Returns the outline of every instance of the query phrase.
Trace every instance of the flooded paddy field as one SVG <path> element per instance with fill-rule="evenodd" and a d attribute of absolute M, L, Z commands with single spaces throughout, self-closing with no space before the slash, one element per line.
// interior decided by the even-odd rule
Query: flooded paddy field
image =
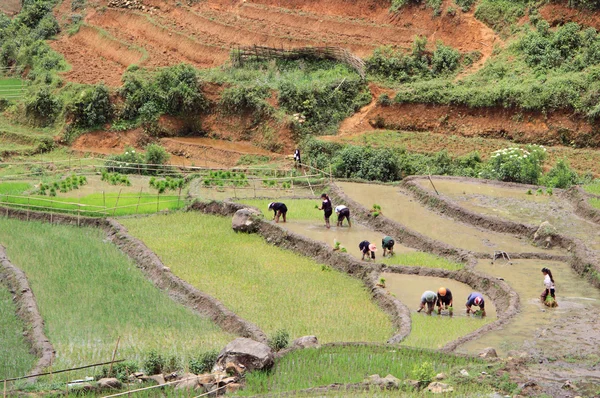
<path fill-rule="evenodd" d="M 557 228 L 559 232 L 583 240 L 592 250 L 600 250 L 600 230 L 599 226 L 576 215 L 574 206 L 559 194 L 548 195 L 546 191 L 539 193 L 534 189 L 528 195 L 529 188 L 525 187 L 502 185 L 495 183 L 483 183 L 467 179 L 451 178 L 434 178 L 433 182 L 437 191 L 466 209 L 483 215 L 494 216 L 515 222 L 538 225 L 545 221 L 549 222 Z M 433 192 L 433 187 L 429 180 L 419 179 L 414 181 L 424 188 Z"/>
<path fill-rule="evenodd" d="M 531 245 L 529 240 L 510 234 L 497 233 L 460 222 L 448 217 L 438 214 L 427 208 L 416 200 L 396 187 L 387 185 L 371 185 L 343 182 L 335 183 L 349 196 L 367 208 L 371 208 L 374 203 L 381 206 L 383 215 L 402 224 L 411 229 L 436 240 L 443 242 L 458 248 L 483 253 L 492 253 L 496 250 L 518 253 L 523 252 L 540 252 L 560 254 L 558 250 L 547 250 Z"/>

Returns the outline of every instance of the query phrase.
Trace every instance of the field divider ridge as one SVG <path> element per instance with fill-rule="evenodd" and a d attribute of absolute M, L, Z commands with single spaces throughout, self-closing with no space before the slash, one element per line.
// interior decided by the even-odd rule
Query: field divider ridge
<path fill-rule="evenodd" d="M 597 198 L 597 196 L 588 193 L 578 186 L 574 186 L 560 194 L 573 205 L 575 209 L 575 213 L 579 216 L 589 221 L 600 225 L 600 210 L 590 205 L 589 200 L 591 198 Z"/>
<path fill-rule="evenodd" d="M 44 332 L 44 322 L 39 310 L 34 294 L 30 286 L 25 273 L 13 264 L 12 264 L 7 255 L 4 247 L 0 244 L 0 281 L 7 286 L 16 297 L 17 315 L 23 322 L 28 333 L 25 335 L 33 353 L 39 358 L 37 362 L 29 374 L 34 375 L 42 372 L 43 369 L 51 365 L 55 355 L 55 351 L 52 344 Z M 32 377 L 27 379 L 29 383 L 35 383 L 38 377 Z"/>
<path fill-rule="evenodd" d="M 328 265 L 339 271 L 361 280 L 368 289 L 372 298 L 379 306 L 385 312 L 390 316 L 392 323 L 397 332 L 386 342 L 392 344 L 399 343 L 410 334 L 411 328 L 410 311 L 407 306 L 381 288 L 377 286 L 380 273 L 383 268 L 383 264 L 367 264 L 356 259 L 347 253 L 335 252 L 326 244 L 289 231 L 271 222 L 261 219 L 257 233 L 265 239 L 267 243 L 292 251 L 305 257 L 311 258 L 317 262 Z M 203 213 L 224 216 L 232 216 L 237 210 L 245 208 L 256 208 L 246 205 L 227 201 L 223 202 L 212 201 L 208 202 L 195 201 L 187 209 L 194 211 L 199 211 Z"/>
<path fill-rule="evenodd" d="M 238 316 L 217 299 L 199 290 L 170 272 L 157 255 L 152 251 L 141 241 L 130 235 L 125 227 L 113 219 L 107 219 L 107 238 L 132 259 L 138 267 L 154 285 L 166 293 L 174 300 L 192 309 L 196 312 L 211 319 L 225 331 L 244 337 L 248 337 L 257 341 L 266 343 L 268 339 L 265 333 L 252 323 Z"/>
<path fill-rule="evenodd" d="M 516 234 L 531 240 L 539 227 L 507 220 L 502 220 L 494 216 L 482 215 L 466 209 L 443 195 L 437 195 L 419 186 L 415 181 L 426 177 L 420 176 L 412 176 L 404 179 L 401 185 L 409 194 L 436 213 L 448 215 L 462 222 L 487 229 L 495 232 Z M 590 249 L 579 239 L 558 232 L 553 238 L 556 238 L 557 245 L 571 254 L 567 261 L 571 267 L 580 275 L 587 278 L 590 283 L 597 288 L 600 288 L 600 262 L 599 253 Z M 439 179 L 482 182 L 505 187 L 525 187 L 536 188 L 538 186 L 474 179 L 464 177 L 434 176 Z"/>

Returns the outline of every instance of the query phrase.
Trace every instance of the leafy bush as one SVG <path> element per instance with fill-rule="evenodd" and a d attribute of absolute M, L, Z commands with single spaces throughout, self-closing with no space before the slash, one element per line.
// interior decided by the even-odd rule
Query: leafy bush
<path fill-rule="evenodd" d="M 149 181 L 149 186 L 154 188 L 158 190 L 158 193 L 162 194 L 167 190 L 175 190 L 183 188 L 185 184 L 185 180 L 182 178 L 175 178 L 167 177 L 163 180 L 159 180 L 152 176 Z"/>
<path fill-rule="evenodd" d="M 60 32 L 60 28 L 58 23 L 53 15 L 49 13 L 41 19 L 34 31 L 33 34 L 36 39 L 44 40 L 52 37 Z"/>
<path fill-rule="evenodd" d="M 444 74 L 455 71 L 458 67 L 460 63 L 459 61 L 461 57 L 459 51 L 452 48 L 448 46 L 443 45 L 442 43 L 438 43 L 436 49 L 433 54 L 431 65 L 433 74 L 438 75 Z"/>
<path fill-rule="evenodd" d="M 570 168 L 569 164 L 567 160 L 562 159 L 557 161 L 556 165 L 545 175 L 541 178 L 540 184 L 550 188 L 560 188 L 564 189 L 568 188 L 573 185 L 577 184 L 578 180 L 578 176 L 576 172 Z"/>
<path fill-rule="evenodd" d="M 150 144 L 144 149 L 146 150 L 145 159 L 146 164 L 151 165 L 163 165 L 167 163 L 170 157 L 170 155 L 165 148 L 158 144 Z"/>
<path fill-rule="evenodd" d="M 217 350 L 201 353 L 198 357 L 190 359 L 189 364 L 189 369 L 191 373 L 197 374 L 201 374 L 210 372 L 215 364 L 219 354 Z"/>
<path fill-rule="evenodd" d="M 288 347 L 289 343 L 289 333 L 284 329 L 278 329 L 268 340 L 268 344 L 273 350 L 278 351 Z"/>
<path fill-rule="evenodd" d="M 495 151 L 492 154 L 489 162 L 481 173 L 481 177 L 505 181 L 532 184 L 537 184 L 539 179 L 542 174 L 542 164 L 546 156 L 546 150 L 544 147 L 535 145 L 528 145 L 525 149 L 516 147 L 511 147 Z"/>
<path fill-rule="evenodd" d="M 76 97 L 72 102 L 67 105 L 67 112 L 73 119 L 73 124 L 78 127 L 88 128 L 104 124 L 111 120 L 113 112 L 113 107 L 109 97 L 109 92 L 106 86 L 101 84 L 88 88 L 84 88 Z"/>
<path fill-rule="evenodd" d="M 460 7 L 463 12 L 468 12 L 473 4 L 474 2 L 474 0 L 455 0 L 456 5 Z"/>
<path fill-rule="evenodd" d="M 525 8 L 529 0 L 482 0 L 479 4 L 475 11 L 475 17 L 497 32 L 502 32 L 507 33 L 508 28 L 525 15 Z"/>
<path fill-rule="evenodd" d="M 399 180 L 401 177 L 401 171 L 397 156 L 393 150 L 386 148 L 376 149 L 374 148 L 354 146 L 346 146 L 337 155 L 333 161 L 333 172 L 336 177 L 347 178 L 355 178 L 368 180 L 389 181 Z"/>
<path fill-rule="evenodd" d="M 416 365 L 413 369 L 411 376 L 413 379 L 418 381 L 420 385 L 428 385 L 432 381 L 435 376 L 435 371 L 432 364 L 429 362 L 423 362 L 419 365 Z"/>
<path fill-rule="evenodd" d="M 220 103 L 221 107 L 228 112 L 233 113 L 253 112 L 259 117 L 272 111 L 272 108 L 265 100 L 270 94 L 268 87 L 260 86 L 251 87 L 235 86 L 224 89 L 222 93 Z"/>
<path fill-rule="evenodd" d="M 108 172 L 116 172 L 125 174 L 136 173 L 140 173 L 143 168 L 144 160 L 144 156 L 136 151 L 133 147 L 126 146 L 123 154 L 110 156 L 105 163 L 107 173 Z"/>
<path fill-rule="evenodd" d="M 43 126 L 53 123 L 62 108 L 62 103 L 60 99 L 53 95 L 47 87 L 42 87 L 31 97 L 26 100 L 26 112 L 27 116 L 32 117 Z"/>
<path fill-rule="evenodd" d="M 127 382 L 129 375 L 139 370 L 139 364 L 135 361 L 129 360 L 113 364 L 112 371 L 110 373 L 110 366 L 103 366 L 99 374 L 95 375 L 95 379 L 98 380 L 104 378 L 114 377 L 118 379 L 122 382 Z"/>
<path fill-rule="evenodd" d="M 146 373 L 150 375 L 153 375 L 162 373 L 165 366 L 166 362 L 163 356 L 156 352 L 157 351 L 152 350 L 147 354 L 146 358 L 143 363 L 143 367 Z"/>
<path fill-rule="evenodd" d="M 117 172 L 108 172 L 105 170 L 103 170 L 101 180 L 107 182 L 112 185 L 122 185 L 131 186 L 131 183 L 128 177 Z"/>

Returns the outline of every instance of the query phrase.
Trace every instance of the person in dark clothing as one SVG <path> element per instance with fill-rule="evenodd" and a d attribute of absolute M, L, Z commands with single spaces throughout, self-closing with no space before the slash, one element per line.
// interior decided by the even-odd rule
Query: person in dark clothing
<path fill-rule="evenodd" d="M 395 243 L 395 241 L 389 236 L 385 236 L 382 240 L 383 253 L 383 257 L 385 257 L 388 252 L 390 256 L 394 255 L 394 250 L 393 250 Z"/>
<path fill-rule="evenodd" d="M 324 221 L 325 219 L 326 228 L 330 229 L 330 215 L 331 217 L 333 211 L 332 208 L 332 204 L 327 194 L 323 193 L 321 196 L 322 201 L 322 205 L 317 209 L 325 211 L 324 212 Z"/>
<path fill-rule="evenodd" d="M 277 224 L 281 215 L 283 217 L 283 221 L 285 224 L 286 220 L 286 215 L 288 210 L 285 204 L 284 203 L 276 202 L 271 202 L 268 207 L 269 210 L 273 210 L 274 212 L 274 216 L 273 218 Z"/>
<path fill-rule="evenodd" d="M 297 165 L 301 165 L 301 158 L 300 151 L 299 149 L 295 149 L 294 154 L 294 159 Z"/>
<path fill-rule="evenodd" d="M 450 289 L 446 289 L 445 287 L 440 287 L 438 290 L 437 297 L 438 315 L 441 314 L 441 309 L 449 309 L 449 315 L 452 316 L 453 314 L 453 298 Z"/>
<path fill-rule="evenodd" d="M 478 306 L 482 312 L 482 317 L 485 317 L 486 313 L 484 308 L 485 304 L 484 299 L 482 294 L 477 292 L 473 292 L 468 296 L 466 304 L 466 312 L 468 315 L 471 311 L 471 307 L 474 306 Z"/>
<path fill-rule="evenodd" d="M 361 250 L 362 254 L 362 260 L 365 260 L 365 256 L 366 254 L 368 260 L 369 256 L 371 259 L 375 260 L 375 256 L 376 246 L 368 241 L 367 242 L 366 240 L 359 243 L 359 249 Z"/>
<path fill-rule="evenodd" d="M 348 222 L 348 226 L 351 227 L 350 214 L 350 209 L 344 205 L 339 205 L 335 207 L 335 211 L 338 216 L 337 227 L 341 227 L 345 218 Z"/>

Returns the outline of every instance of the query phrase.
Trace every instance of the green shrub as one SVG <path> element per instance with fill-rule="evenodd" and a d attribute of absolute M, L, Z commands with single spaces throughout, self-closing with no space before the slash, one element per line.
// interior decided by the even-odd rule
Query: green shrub
<path fill-rule="evenodd" d="M 48 39 L 54 36 L 60 32 L 60 28 L 58 23 L 54 17 L 51 13 L 49 13 L 41 19 L 39 23 L 33 32 L 33 36 L 37 39 L 43 40 Z"/>
<path fill-rule="evenodd" d="M 215 364 L 217 360 L 219 353 L 218 351 L 215 350 L 202 353 L 197 357 L 190 359 L 189 364 L 189 371 L 195 374 L 201 374 L 210 372 Z"/>
<path fill-rule="evenodd" d="M 53 95 L 47 87 L 43 87 L 35 92 L 35 94 L 26 100 L 26 112 L 27 116 L 32 118 L 43 126 L 53 123 L 62 108 L 62 103 L 60 99 Z"/>
<path fill-rule="evenodd" d="M 150 144 L 144 149 L 146 150 L 145 159 L 145 163 L 149 165 L 163 165 L 167 163 L 170 157 L 170 155 L 165 148 L 158 144 Z"/>
<path fill-rule="evenodd" d="M 76 11 L 85 7 L 85 0 L 71 0 L 71 11 Z"/>
<path fill-rule="evenodd" d="M 166 363 L 164 357 L 152 349 L 147 355 L 143 363 L 143 367 L 145 371 L 148 375 L 153 375 L 162 373 Z"/>
<path fill-rule="evenodd" d="M 435 371 L 432 364 L 429 362 L 422 362 L 421 364 L 414 367 L 411 376 L 413 379 L 418 381 L 420 385 L 425 386 L 429 384 L 433 380 L 435 376 Z"/>
<path fill-rule="evenodd" d="M 504 181 L 533 184 L 537 184 L 542 174 L 542 164 L 546 156 L 546 150 L 544 147 L 535 145 L 527 145 L 525 149 L 515 147 L 511 147 L 495 151 L 492 154 L 489 162 L 481 173 L 481 177 L 486 178 Z"/>
<path fill-rule="evenodd" d="M 67 112 L 72 117 L 74 126 L 88 128 L 105 124 L 111 120 L 113 113 L 113 107 L 109 97 L 109 92 L 106 86 L 100 84 L 89 88 L 85 88 L 77 94 L 74 100 L 67 105 Z"/>
<path fill-rule="evenodd" d="M 271 112 L 273 108 L 264 100 L 270 96 L 270 91 L 268 87 L 262 86 L 247 87 L 239 86 L 233 86 L 223 90 L 220 101 L 220 105 L 226 112 L 233 113 L 240 113 L 251 112 L 260 117 Z"/>
<path fill-rule="evenodd" d="M 437 44 L 437 47 L 433 54 L 431 62 L 432 72 L 436 75 L 440 75 L 449 73 L 453 72 L 457 69 L 460 64 L 460 60 L 461 56 L 458 50 L 452 48 L 444 45 L 441 42 Z"/>
<path fill-rule="evenodd" d="M 460 7 L 463 12 L 468 12 L 473 4 L 474 2 L 474 0 L 455 0 L 455 4 Z"/>
<path fill-rule="evenodd" d="M 273 350 L 278 351 L 287 348 L 289 344 L 289 333 L 284 329 L 279 329 L 268 339 L 268 344 Z"/>
<path fill-rule="evenodd" d="M 577 184 L 578 180 L 578 176 L 576 172 L 570 168 L 568 161 L 566 159 L 562 159 L 557 161 L 556 165 L 545 175 L 541 178 L 540 184 L 545 186 L 549 188 L 560 188 L 564 189 L 568 188 L 573 185 Z"/>
<path fill-rule="evenodd" d="M 525 15 L 525 8 L 529 0 L 482 0 L 477 7 L 475 11 L 475 17 L 497 32 L 507 33 L 508 28 Z"/>
<path fill-rule="evenodd" d="M 115 363 L 112 368 L 112 373 L 110 370 L 110 366 L 103 366 L 99 374 L 95 375 L 95 379 L 98 380 L 104 378 L 114 377 L 118 379 L 122 382 L 128 382 L 128 376 L 133 373 L 139 371 L 139 366 L 137 362 L 130 360 L 126 360 L 126 361 Z"/>
<path fill-rule="evenodd" d="M 397 156 L 392 149 L 384 148 L 379 149 L 373 148 L 367 148 L 356 146 L 346 146 L 337 155 L 333 160 L 333 172 L 334 176 L 344 178 L 355 178 L 368 180 L 389 181 L 399 180 L 401 177 L 401 171 Z"/>

